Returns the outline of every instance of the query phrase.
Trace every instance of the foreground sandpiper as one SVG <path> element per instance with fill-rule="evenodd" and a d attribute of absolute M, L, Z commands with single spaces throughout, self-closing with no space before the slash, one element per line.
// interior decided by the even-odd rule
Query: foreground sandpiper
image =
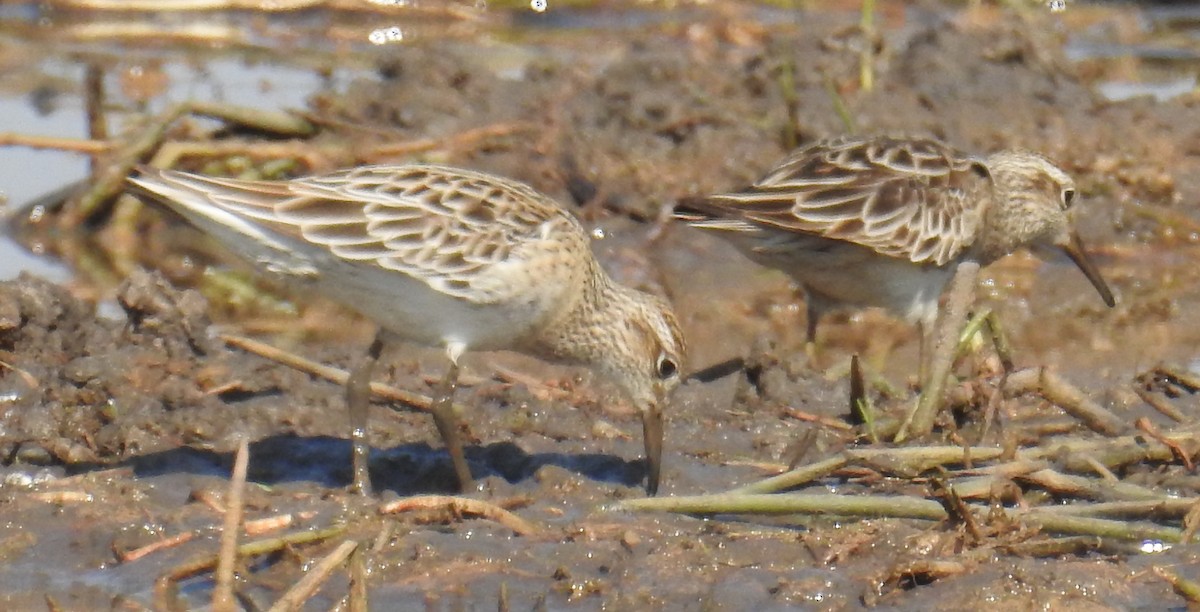
<path fill-rule="evenodd" d="M 1116 304 L 1108 285 L 1087 256 L 1068 216 L 1077 193 L 1073 180 L 1039 153 L 1015 150 L 999 152 L 986 157 L 970 156 L 934 139 L 879 137 L 828 139 L 797 150 L 752 186 L 739 192 L 686 200 L 679 216 L 699 228 L 717 231 L 755 261 L 790 273 L 806 294 L 809 342 L 814 341 L 817 321 L 824 311 L 843 306 L 887 308 L 921 327 L 921 377 L 923 396 L 936 403 L 950 367 L 951 341 L 970 301 L 978 268 L 1023 247 L 1061 249 L 1076 263 L 1110 307 Z M 935 334 L 939 297 L 953 278 L 942 335 Z M 915 429 L 928 431 L 922 422 Z"/>
<path fill-rule="evenodd" d="M 660 476 L 663 430 L 662 407 L 680 381 L 684 344 L 671 306 L 658 297 L 619 285 L 599 266 L 590 249 L 590 240 L 579 222 L 550 198 L 521 183 L 477 172 L 433 165 L 368 166 L 285 181 L 253 181 L 206 177 L 182 172 L 144 168 L 129 180 L 249 261 L 346 304 L 376 322 L 381 329 L 366 358 L 353 371 L 346 390 L 354 449 L 354 484 L 360 491 L 369 492 L 367 425 L 368 378 L 386 339 L 393 337 L 445 349 L 451 366 L 436 389 L 431 411 L 451 457 L 461 488 L 471 487 L 471 475 L 464 456 L 452 402 L 460 355 L 467 350 L 516 350 L 556 362 L 592 366 L 622 386 L 642 415 L 649 494 L 657 492 Z"/>

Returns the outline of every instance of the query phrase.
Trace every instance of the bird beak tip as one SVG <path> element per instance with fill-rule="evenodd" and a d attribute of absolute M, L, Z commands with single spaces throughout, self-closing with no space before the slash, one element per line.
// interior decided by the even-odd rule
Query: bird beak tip
<path fill-rule="evenodd" d="M 1104 278 L 1088 256 L 1078 235 L 1072 231 L 1064 244 L 1060 245 L 1068 256 L 1084 274 L 1093 285 L 1106 305 L 1111 308 L 1115 307 L 1116 301 L 1112 292 Z"/>
<path fill-rule="evenodd" d="M 642 409 L 643 431 L 646 455 L 645 459 L 646 471 L 646 490 L 649 496 L 657 495 L 661 473 L 663 442 L 663 419 L 660 402 L 646 407 Z"/>

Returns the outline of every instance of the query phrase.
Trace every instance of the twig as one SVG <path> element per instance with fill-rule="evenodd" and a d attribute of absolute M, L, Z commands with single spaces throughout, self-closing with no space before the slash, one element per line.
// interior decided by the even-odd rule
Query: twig
<path fill-rule="evenodd" d="M 94 501 L 94 496 L 84 491 L 63 491 L 42 491 L 29 493 L 28 498 L 41 502 L 62 505 L 70 503 L 89 503 Z"/>
<path fill-rule="evenodd" d="M 1053 505 L 1038 508 L 1038 512 L 1068 514 L 1080 516 L 1147 518 L 1157 517 L 1166 518 L 1183 518 L 1200 500 L 1196 498 L 1170 498 L 1154 500 L 1093 503 L 1084 503 Z"/>
<path fill-rule="evenodd" d="M 241 438 L 236 453 L 228 492 L 215 577 L 215 583 L 212 600 L 212 609 L 218 612 L 235 611 L 237 607 L 234 591 L 234 577 L 237 560 L 236 554 L 240 527 L 244 510 L 244 492 L 248 463 L 248 440 Z"/>
<path fill-rule="evenodd" d="M 358 542 L 351 540 L 345 540 L 337 548 L 321 560 L 269 608 L 269 612 L 291 612 L 300 609 L 312 596 L 329 577 L 358 547 Z"/>
<path fill-rule="evenodd" d="M 760 494 L 769 493 L 796 487 L 823 477 L 848 464 L 850 460 L 843 454 L 816 463 L 805 465 L 776 476 L 764 479 L 754 483 L 728 491 L 732 495 Z"/>
<path fill-rule="evenodd" d="M 7 132 L 0 132 L 0 147 L 15 146 L 38 149 L 49 149 L 93 155 L 104 153 L 112 149 L 113 145 L 107 141 L 84 139 L 65 138 L 31 135 Z"/>
<path fill-rule="evenodd" d="M 536 128 L 532 124 L 521 122 L 503 123 L 470 129 L 448 137 L 423 138 L 402 142 L 379 145 L 365 151 L 359 157 L 365 161 L 378 161 L 438 149 L 453 149 L 460 148 L 477 141 L 500 137 L 526 131 L 532 131 Z"/>
<path fill-rule="evenodd" d="M 1188 601 L 1190 605 L 1200 604 L 1200 584 L 1195 581 L 1183 578 L 1177 574 L 1172 570 L 1160 565 L 1156 565 L 1151 569 L 1155 574 L 1168 582 L 1176 593 Z"/>
<path fill-rule="evenodd" d="M 367 585 L 368 574 L 366 557 L 367 552 L 364 546 L 358 546 L 349 559 L 350 579 L 349 591 L 347 595 L 347 608 L 349 612 L 369 612 L 369 603 Z"/>
<path fill-rule="evenodd" d="M 1006 392 L 1013 394 L 1032 392 L 1039 394 L 1068 413 L 1082 421 L 1089 428 L 1099 433 L 1110 436 L 1121 435 L 1129 430 L 1128 424 L 1118 417 L 1089 399 L 1076 387 L 1044 367 L 1036 367 L 1014 372 L 1008 377 L 1005 387 Z"/>
<path fill-rule="evenodd" d="M 610 509 L 621 511 L 664 511 L 691 514 L 802 514 L 872 517 L 911 518 L 939 521 L 947 519 L 947 515 L 942 505 L 935 501 L 905 496 L 888 496 L 786 493 L 788 494 L 722 494 L 674 497 L 628 499 L 614 504 Z"/>
<path fill-rule="evenodd" d="M 192 540 L 197 534 L 193 531 L 186 531 L 131 550 L 117 553 L 118 560 L 124 563 L 136 561 L 148 555 L 158 551 L 178 546 Z"/>
<path fill-rule="evenodd" d="M 764 515 L 797 514 L 919 519 L 941 521 L 949 516 L 940 503 L 926 499 L 898 496 L 810 494 L 738 495 L 719 494 L 687 497 L 651 498 L 625 500 L 612 506 L 610 510 L 645 511 L 665 511 L 690 514 L 760 514 Z M 1048 532 L 1075 535 L 1092 535 L 1130 540 L 1154 539 L 1169 542 L 1180 542 L 1181 532 L 1178 528 L 1043 512 L 1034 509 L 1027 511 L 1007 511 L 1011 520 L 1028 522 Z M 967 505 L 973 511 L 987 511 L 985 506 Z"/>
<path fill-rule="evenodd" d="M 463 497 L 431 495 L 399 499 L 382 505 L 378 508 L 381 514 L 389 514 L 415 510 L 449 510 L 458 515 L 476 515 L 497 522 L 512 530 L 518 535 L 524 536 L 537 534 L 541 531 L 537 526 L 498 505 L 484 501 Z"/>
<path fill-rule="evenodd" d="M 198 575 L 215 567 L 218 562 L 218 555 L 204 555 L 179 565 L 162 574 L 155 582 L 154 591 L 155 609 L 177 609 L 176 601 L 176 586 L 179 581 Z M 319 530 L 300 532 L 276 538 L 272 538 L 243 544 L 237 549 L 237 556 L 246 557 L 268 553 L 290 546 L 320 541 L 339 535 L 347 529 L 343 524 Z"/>
<path fill-rule="evenodd" d="M 1189 472 L 1194 471 L 1194 465 L 1189 454 L 1176 442 L 1169 439 L 1160 431 L 1145 417 L 1141 417 L 1135 421 L 1135 427 L 1139 430 L 1144 432 L 1151 438 L 1165 445 L 1170 448 L 1173 454 L 1184 466 Z"/>
<path fill-rule="evenodd" d="M 876 32 L 874 20 L 875 6 L 875 0 L 863 0 L 861 10 L 860 25 L 863 41 L 860 51 L 860 87 L 865 92 L 872 92 L 874 83 L 874 43 Z"/>
<path fill-rule="evenodd" d="M 1166 495 L 1143 487 L 1127 483 L 1108 483 L 1089 478 L 1068 475 L 1049 469 L 1042 469 L 1016 478 L 1030 482 L 1056 493 L 1107 501 L 1159 501 L 1168 499 Z"/>
<path fill-rule="evenodd" d="M 321 364 L 292 353 L 249 338 L 219 333 L 218 338 L 227 344 L 295 369 L 344 386 L 350 374 L 345 370 Z M 373 394 L 389 401 L 399 402 L 421 411 L 429 411 L 432 400 L 427 396 L 410 392 L 378 382 L 371 382 L 370 389 Z M 455 409 L 462 409 L 461 405 Z"/>

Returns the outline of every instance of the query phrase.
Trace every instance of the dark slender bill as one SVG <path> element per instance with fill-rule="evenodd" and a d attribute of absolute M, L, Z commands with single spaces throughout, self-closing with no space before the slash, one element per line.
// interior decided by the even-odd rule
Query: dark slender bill
<path fill-rule="evenodd" d="M 1097 290 L 1105 304 L 1110 307 L 1115 307 L 1115 299 L 1108 285 L 1098 270 L 1087 255 L 1079 236 L 1072 231 L 1069 243 L 1063 247 L 1068 256 L 1080 269 Z"/>
<path fill-rule="evenodd" d="M 646 487 L 647 492 L 651 497 L 657 494 L 660 479 L 663 444 L 663 417 L 661 407 L 657 405 L 644 409 L 642 413 L 644 440 L 646 455 L 647 478 Z"/>

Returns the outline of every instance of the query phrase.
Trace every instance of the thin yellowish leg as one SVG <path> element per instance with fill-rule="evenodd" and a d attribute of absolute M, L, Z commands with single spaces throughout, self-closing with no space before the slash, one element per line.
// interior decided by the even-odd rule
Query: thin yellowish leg
<path fill-rule="evenodd" d="M 352 458 L 353 480 L 352 488 L 362 495 L 371 495 L 371 487 L 369 469 L 369 460 L 370 448 L 368 424 L 371 376 L 382 352 L 383 346 L 382 332 L 376 334 L 365 356 L 355 367 L 346 382 L 346 399 L 350 424 L 350 439 L 352 443 Z"/>
<path fill-rule="evenodd" d="M 473 479 L 466 461 L 461 438 L 458 418 L 453 405 L 453 397 L 456 390 L 459 373 L 459 367 L 456 361 L 452 361 L 449 370 L 434 391 L 431 409 L 435 424 L 451 458 L 460 490 L 467 493 L 473 486 Z"/>

